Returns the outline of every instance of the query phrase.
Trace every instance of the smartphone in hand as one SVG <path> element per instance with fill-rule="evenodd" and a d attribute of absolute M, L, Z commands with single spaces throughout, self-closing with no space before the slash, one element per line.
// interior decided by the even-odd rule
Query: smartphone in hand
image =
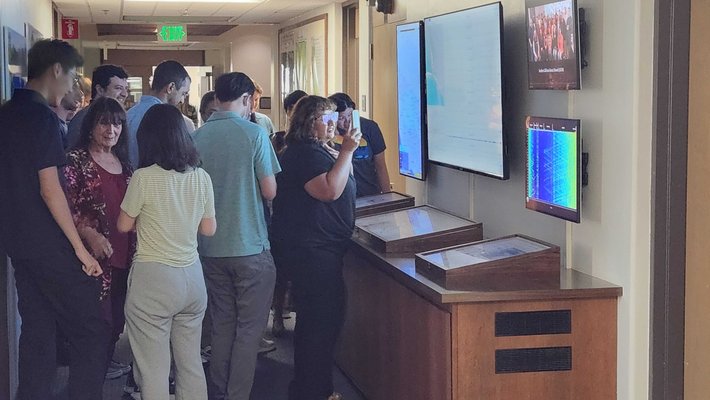
<path fill-rule="evenodd" d="M 353 110 L 352 113 L 352 129 L 356 129 L 361 132 L 360 115 L 358 110 L 357 110 Z"/>

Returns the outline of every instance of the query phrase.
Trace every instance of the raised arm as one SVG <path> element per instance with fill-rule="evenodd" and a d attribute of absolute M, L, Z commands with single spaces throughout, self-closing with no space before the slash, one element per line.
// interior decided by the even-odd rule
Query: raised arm
<path fill-rule="evenodd" d="M 352 130 L 347 134 L 343 136 L 343 140 L 340 151 L 335 163 L 329 172 L 317 176 L 308 181 L 304 186 L 307 193 L 318 200 L 326 202 L 337 200 L 342 194 L 346 186 L 350 173 L 353 153 L 358 146 L 362 134 L 356 130 Z"/>

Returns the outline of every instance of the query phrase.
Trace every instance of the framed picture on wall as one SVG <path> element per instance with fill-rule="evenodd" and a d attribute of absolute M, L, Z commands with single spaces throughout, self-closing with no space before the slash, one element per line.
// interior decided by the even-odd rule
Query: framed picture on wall
<path fill-rule="evenodd" d="M 27 81 L 27 46 L 25 37 L 21 34 L 10 28 L 5 25 L 3 34 L 4 41 L 5 83 L 5 88 L 3 91 L 5 99 L 9 99 L 16 88 L 23 88 Z"/>
<path fill-rule="evenodd" d="M 39 31 L 30 24 L 25 22 L 25 31 L 26 43 L 27 41 L 26 47 L 28 51 L 37 42 L 45 38 L 40 31 Z"/>

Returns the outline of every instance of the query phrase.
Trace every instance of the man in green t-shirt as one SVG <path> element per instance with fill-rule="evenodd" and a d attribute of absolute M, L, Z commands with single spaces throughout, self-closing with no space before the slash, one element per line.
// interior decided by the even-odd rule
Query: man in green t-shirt
<path fill-rule="evenodd" d="M 203 161 L 202 167 L 210 174 L 215 190 L 215 207 L 219 229 L 212 238 L 200 237 L 199 251 L 203 261 L 212 320 L 212 355 L 210 363 L 210 374 L 215 390 L 214 397 L 232 400 L 249 400 L 259 345 L 267 324 L 276 275 L 264 215 L 263 200 L 272 200 L 276 193 L 276 175 L 281 169 L 264 128 L 249 121 L 255 88 L 251 79 L 243 73 L 234 72 L 220 76 L 215 83 L 215 92 L 219 108 L 194 135 L 195 143 Z"/>

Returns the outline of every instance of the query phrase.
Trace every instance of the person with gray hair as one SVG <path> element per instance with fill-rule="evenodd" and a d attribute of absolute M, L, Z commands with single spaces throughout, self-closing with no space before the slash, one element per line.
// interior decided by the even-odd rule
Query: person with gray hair
<path fill-rule="evenodd" d="M 203 161 L 202 167 L 210 174 L 214 183 L 217 221 L 220 228 L 213 238 L 202 237 L 198 248 L 203 261 L 212 321 L 210 373 L 216 399 L 249 400 L 260 342 L 267 324 L 276 275 L 274 263 L 271 253 L 263 205 L 264 200 L 272 200 L 276 194 L 276 175 L 281 169 L 265 129 L 249 121 L 255 88 L 251 79 L 243 73 L 234 72 L 220 76 L 215 83 L 215 93 L 219 109 L 195 132 L 194 141 Z"/>

